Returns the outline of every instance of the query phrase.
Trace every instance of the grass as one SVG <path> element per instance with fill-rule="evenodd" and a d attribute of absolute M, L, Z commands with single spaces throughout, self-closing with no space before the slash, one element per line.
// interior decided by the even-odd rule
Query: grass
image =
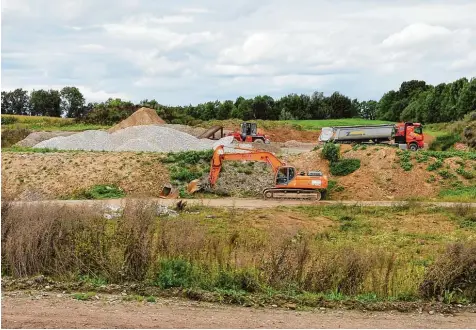
<path fill-rule="evenodd" d="M 20 129 L 18 128 L 27 129 L 33 131 L 78 131 L 102 129 L 106 129 L 110 126 L 94 125 L 86 124 L 75 122 L 75 120 L 71 118 L 48 117 L 44 116 L 30 116 L 8 115 L 1 115 L 2 120 L 2 130 L 5 129 Z M 3 124 L 5 122 L 9 124 Z"/>
<path fill-rule="evenodd" d="M 462 202 L 463 201 L 472 202 L 476 201 L 476 186 L 460 186 L 462 187 L 448 188 L 442 189 L 439 194 L 439 196 L 442 200 L 449 201 L 458 201 Z"/>
<path fill-rule="evenodd" d="M 285 122 L 302 126 L 305 129 L 316 130 L 320 129 L 324 127 L 341 126 L 366 125 L 392 124 L 393 123 L 388 121 L 374 120 L 369 120 L 358 118 L 349 118 L 345 119 L 337 119 L 315 120 L 289 120 Z"/>
<path fill-rule="evenodd" d="M 452 300 L 476 301 L 470 290 L 472 286 L 463 287 L 450 277 L 465 281 L 466 268 L 474 259 L 468 258 L 473 250 L 476 227 L 461 223 L 458 219 L 463 216 L 471 221 L 471 210 L 426 208 L 409 204 L 405 207 L 385 208 L 335 205 L 321 206 L 279 207 L 275 209 L 250 211 L 244 210 L 214 209 L 202 207 L 182 211 L 177 218 L 156 217 L 154 204 L 134 203 L 128 200 L 120 219 L 110 220 L 103 218 L 101 212 L 90 209 L 78 210 L 37 205 L 15 208 L 6 204 L 2 205 L 2 270 L 8 276 L 20 277 L 41 274 L 54 278 L 81 277 L 86 281 L 114 284 L 137 282 L 164 290 L 180 288 L 190 296 L 197 298 L 200 291 L 218 295 L 223 301 L 245 304 L 253 294 L 273 302 L 285 297 L 296 304 L 311 305 L 323 300 L 342 301 L 350 299 L 363 302 L 420 298 L 431 299 L 444 291 L 455 292 Z M 451 267 L 447 271 L 448 251 L 455 242 L 463 247 L 451 255 L 460 256 L 451 259 Z M 425 290 L 425 282 L 438 280 L 437 291 Z M 141 292 L 141 300 L 148 299 L 149 293 Z M 90 299 L 85 294 L 80 294 L 77 299 Z"/>
<path fill-rule="evenodd" d="M 94 200 L 109 199 L 113 199 L 122 198 L 126 196 L 125 192 L 121 188 L 114 185 L 95 185 L 85 190 L 79 191 L 68 197 L 63 199 L 73 199 L 77 200 L 84 199 Z"/>

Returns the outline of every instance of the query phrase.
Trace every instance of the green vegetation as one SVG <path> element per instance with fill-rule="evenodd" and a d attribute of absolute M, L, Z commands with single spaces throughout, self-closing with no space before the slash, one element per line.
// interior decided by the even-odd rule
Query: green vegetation
<path fill-rule="evenodd" d="M 341 176 L 349 175 L 350 174 L 354 172 L 360 168 L 361 163 L 359 159 L 341 159 L 341 160 L 334 162 L 333 161 L 330 165 L 330 171 L 332 175 Z"/>
<path fill-rule="evenodd" d="M 162 163 L 166 164 L 170 172 L 171 178 L 177 186 L 181 186 L 195 179 L 199 179 L 205 174 L 209 172 L 211 159 L 213 155 L 213 150 L 208 150 L 206 151 L 191 151 L 175 153 L 168 153 L 166 157 L 161 159 Z"/>
<path fill-rule="evenodd" d="M 73 298 L 77 300 L 81 300 L 83 301 L 90 300 L 97 295 L 96 294 L 95 292 L 88 292 L 86 293 L 77 293 L 73 294 Z"/>
<path fill-rule="evenodd" d="M 34 116 L 9 115 L 1 114 L 2 122 L 2 136 L 4 130 L 18 130 L 20 129 L 32 131 L 81 131 L 88 130 L 105 129 L 111 127 L 106 125 L 89 124 L 80 122 L 71 118 L 60 118 L 56 117 Z"/>
<path fill-rule="evenodd" d="M 410 151 L 406 150 L 402 151 L 398 151 L 397 154 L 400 158 L 399 157 L 399 162 L 402 168 L 406 171 L 410 171 L 413 167 L 411 160 L 412 155 Z"/>
<path fill-rule="evenodd" d="M 324 157 L 322 158 L 329 160 L 332 164 L 332 162 L 336 162 L 339 160 L 340 156 L 340 146 L 336 144 L 332 143 L 325 143 L 325 144 L 320 154 Z"/>
<path fill-rule="evenodd" d="M 445 189 L 444 189 L 440 191 L 439 196 L 445 200 L 450 201 L 463 201 L 474 202 L 476 199 L 476 186 L 461 186 L 453 188 Z"/>
<path fill-rule="evenodd" d="M 108 199 L 113 199 L 125 197 L 125 192 L 120 188 L 114 185 L 96 185 L 88 189 L 77 192 L 73 194 L 74 195 L 67 199 L 89 199 L 93 200 Z"/>
<path fill-rule="evenodd" d="M 441 135 L 439 136 L 434 140 L 430 143 L 429 148 L 430 150 L 439 151 L 444 151 L 448 150 L 453 147 L 453 145 L 461 140 L 461 136 L 458 134 L 449 134 L 447 135 Z"/>
<path fill-rule="evenodd" d="M 463 166 L 461 166 L 455 171 L 460 175 L 464 177 L 464 178 L 469 180 L 475 178 L 476 175 L 475 175 L 474 171 L 466 171 Z"/>
<path fill-rule="evenodd" d="M 159 116 L 170 123 L 197 125 L 204 121 L 236 119 L 240 121 L 255 119 L 276 121 L 280 120 L 302 125 L 308 129 L 318 129 L 324 126 L 341 125 L 351 125 L 405 121 L 415 121 L 427 124 L 455 121 L 474 111 L 474 104 L 476 79 L 461 78 L 451 83 L 445 83 L 432 86 L 423 81 L 412 80 L 403 82 L 397 90 L 392 90 L 384 94 L 380 100 L 362 100 L 352 99 L 338 92 L 326 96 L 317 90 L 310 95 L 292 93 L 275 99 L 267 95 L 260 95 L 247 99 L 241 96 L 233 100 L 218 101 L 214 100 L 200 104 L 183 106 L 168 106 L 159 104 L 156 100 L 143 100 L 138 104 L 119 99 L 108 99 L 103 102 L 86 104 L 83 96 L 77 88 L 69 86 L 59 90 L 37 90 L 29 92 L 22 89 L 2 92 L 2 114 L 6 114 L 59 117 L 65 115 L 70 118 L 75 118 L 86 124 L 110 126 L 126 118 L 140 107 L 145 106 L 156 110 Z M 433 127 L 427 132 L 433 132 Z"/>
<path fill-rule="evenodd" d="M 326 143 L 322 149 L 321 154 L 323 158 L 329 160 L 330 164 L 330 171 L 332 175 L 340 176 L 344 176 L 350 174 L 354 172 L 360 168 L 360 159 L 340 159 L 340 146 L 336 144 L 332 143 Z"/>
<path fill-rule="evenodd" d="M 284 297 L 298 304 L 315 306 L 320 300 L 341 301 L 352 299 L 364 302 L 387 300 L 432 299 L 446 291 L 453 294 L 453 301 L 462 302 L 476 301 L 470 269 L 476 255 L 476 246 L 471 238 L 475 233 L 473 210 L 468 208 L 442 209 L 408 205 L 404 207 L 386 208 L 334 205 L 330 206 L 307 206 L 250 211 L 196 207 L 193 212 L 181 211 L 179 217 L 156 217 L 156 205 L 128 201 L 120 219 L 107 220 L 90 208 L 78 213 L 75 209 L 35 206 L 14 209 L 7 204 L 2 205 L 2 269 L 7 276 L 21 277 L 42 274 L 58 280 L 70 276 L 81 277 L 83 282 L 95 281 L 94 287 L 103 283 L 116 284 L 139 282 L 140 296 L 129 294 L 127 299 L 154 301 L 143 297 L 155 294 L 142 290 L 147 285 L 161 289 L 180 288 L 190 296 L 200 300 L 200 290 L 216 294 L 227 302 L 240 303 L 250 302 L 250 295 L 271 301 Z M 288 223 L 286 229 L 275 225 L 275 218 L 285 218 Z M 95 293 L 76 294 L 76 299 L 91 299 Z M 429 287 L 428 282 L 438 284 Z"/>

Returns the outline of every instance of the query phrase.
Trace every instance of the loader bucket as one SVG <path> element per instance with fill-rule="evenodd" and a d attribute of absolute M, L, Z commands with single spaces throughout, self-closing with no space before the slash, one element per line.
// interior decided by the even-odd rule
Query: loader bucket
<path fill-rule="evenodd" d="M 190 195 L 191 194 L 199 190 L 200 190 L 199 179 L 196 179 L 187 184 L 187 191 Z"/>
<path fill-rule="evenodd" d="M 173 199 L 178 197 L 179 195 L 178 189 L 174 188 L 169 184 L 165 184 L 159 196 L 160 198 L 169 199 Z"/>

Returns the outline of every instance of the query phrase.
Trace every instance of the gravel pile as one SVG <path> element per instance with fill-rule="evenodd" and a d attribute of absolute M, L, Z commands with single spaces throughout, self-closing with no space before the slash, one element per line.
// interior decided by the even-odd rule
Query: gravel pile
<path fill-rule="evenodd" d="M 153 152 L 188 151 L 193 150 L 197 151 L 211 149 L 216 141 L 199 139 L 189 134 L 172 129 L 167 127 L 155 125 L 145 125 L 143 126 L 134 126 L 126 128 L 110 134 L 104 131 L 92 130 L 79 133 L 65 137 L 56 137 L 36 144 L 33 148 L 50 148 L 64 150 L 82 150 L 105 151 L 149 151 Z"/>

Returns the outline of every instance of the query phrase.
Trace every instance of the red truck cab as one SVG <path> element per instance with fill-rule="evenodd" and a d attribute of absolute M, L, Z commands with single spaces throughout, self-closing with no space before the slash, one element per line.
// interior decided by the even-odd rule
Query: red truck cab
<path fill-rule="evenodd" d="M 406 122 L 404 123 L 399 123 L 395 125 L 395 143 L 402 144 L 406 144 L 408 149 L 415 151 L 419 149 L 424 147 L 424 141 L 423 128 L 421 124 L 417 123 Z"/>

